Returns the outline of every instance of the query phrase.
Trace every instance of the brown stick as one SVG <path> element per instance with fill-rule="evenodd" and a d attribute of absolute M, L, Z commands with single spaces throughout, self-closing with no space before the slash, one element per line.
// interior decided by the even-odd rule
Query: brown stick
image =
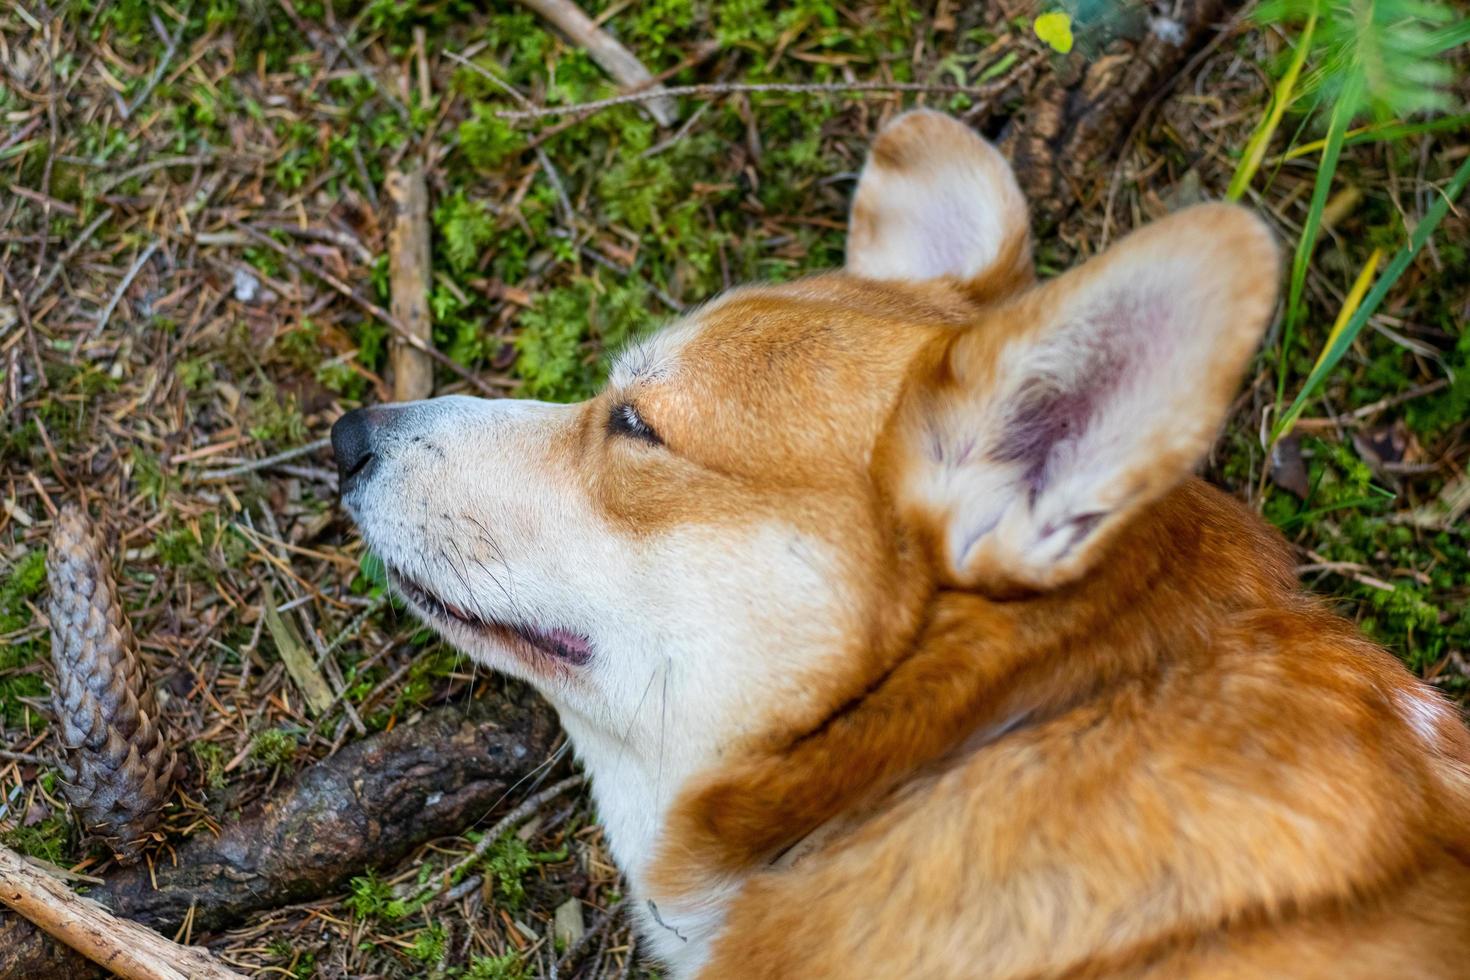
<path fill-rule="evenodd" d="M 94 962 L 129 980 L 243 980 L 243 975 L 226 968 L 204 949 L 179 945 L 138 923 L 118 918 L 95 901 L 74 894 L 64 884 L 0 844 L 0 901 L 49 934 Z"/>
<path fill-rule="evenodd" d="M 532 694 L 513 691 L 509 695 L 489 694 L 461 707 L 437 708 L 420 720 L 362 739 L 299 773 L 293 784 L 253 811 L 225 824 L 217 837 L 202 833 L 182 842 L 171 860 L 120 870 L 88 893 L 117 914 L 169 933 L 189 918 L 196 934 L 227 927 L 254 911 L 325 896 L 365 869 L 390 867 L 426 840 L 463 831 L 488 816 L 502 802 L 517 802 L 532 789 L 516 790 L 550 755 L 559 731 L 549 708 Z M 51 940 L 24 919 L 0 913 L 0 977 L 33 980 L 84 980 L 95 975 L 83 959 Z"/>
<path fill-rule="evenodd" d="M 428 305 L 431 265 L 427 190 L 422 166 L 417 164 L 405 171 L 394 171 L 386 178 L 385 189 L 393 210 L 393 223 L 389 236 L 389 254 L 391 293 L 391 313 L 409 335 L 416 336 L 427 344 L 433 343 Z M 433 367 L 430 359 L 404 339 L 395 338 L 390 350 L 393 396 L 396 401 L 412 401 L 428 398 L 433 392 Z"/>
<path fill-rule="evenodd" d="M 662 92 L 662 86 L 656 83 L 653 75 L 629 50 L 603 30 L 570 0 L 518 0 L 525 6 L 557 27 L 575 43 L 586 49 L 590 57 L 620 85 L 628 89 L 644 88 L 651 92 Z M 677 121 L 677 104 L 671 96 L 661 95 L 644 102 L 644 107 L 661 126 L 670 126 Z"/>

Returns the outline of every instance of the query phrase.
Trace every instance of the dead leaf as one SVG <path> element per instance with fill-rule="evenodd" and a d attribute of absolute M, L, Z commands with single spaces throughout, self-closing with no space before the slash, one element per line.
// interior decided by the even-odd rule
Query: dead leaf
<path fill-rule="evenodd" d="M 1270 461 L 1272 482 L 1301 499 L 1305 500 L 1310 491 L 1308 476 L 1300 445 L 1300 440 L 1294 436 L 1287 436 L 1278 442 L 1272 450 Z"/>
<path fill-rule="evenodd" d="M 334 699 L 331 690 L 293 625 L 281 616 L 276 606 L 273 590 L 266 588 L 264 603 L 265 624 L 288 672 L 306 700 L 308 706 L 314 715 L 319 715 L 329 709 Z"/>

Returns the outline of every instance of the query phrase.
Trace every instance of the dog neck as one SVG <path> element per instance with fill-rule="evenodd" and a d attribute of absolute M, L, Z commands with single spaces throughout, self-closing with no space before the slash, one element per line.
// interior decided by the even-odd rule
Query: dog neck
<path fill-rule="evenodd" d="M 875 677 L 855 678 L 856 694 L 838 699 L 820 723 L 758 740 L 741 755 L 687 738 L 668 741 L 653 757 L 635 751 L 574 712 L 563 711 L 564 724 L 592 780 L 594 797 L 615 859 L 628 878 L 633 912 L 654 952 L 683 976 L 698 967 L 721 924 L 724 905 L 751 873 L 787 868 L 828 845 L 877 811 L 891 794 L 1014 731 L 1066 711 L 1119 683 L 1158 670 L 1170 651 L 1195 647 L 1212 622 L 1236 610 L 1279 601 L 1296 588 L 1280 539 L 1225 495 L 1193 479 L 1152 507 L 1122 533 L 1097 568 L 1081 582 L 1051 593 L 1001 601 L 965 591 L 932 590 L 912 630 Z"/>

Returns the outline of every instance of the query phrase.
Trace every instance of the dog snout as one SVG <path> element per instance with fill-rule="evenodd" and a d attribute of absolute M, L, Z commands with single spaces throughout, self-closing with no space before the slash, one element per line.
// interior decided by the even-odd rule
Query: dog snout
<path fill-rule="evenodd" d="M 346 494 L 352 487 L 366 481 L 377 458 L 376 445 L 388 414 L 378 408 L 359 408 L 345 414 L 334 423 L 331 432 L 331 440 L 339 476 L 340 493 Z"/>

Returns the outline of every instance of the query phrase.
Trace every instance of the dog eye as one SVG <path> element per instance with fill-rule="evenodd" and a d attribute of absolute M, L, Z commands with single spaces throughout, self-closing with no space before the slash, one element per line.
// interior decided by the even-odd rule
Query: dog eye
<path fill-rule="evenodd" d="M 662 441 L 658 435 L 643 419 L 634 406 L 628 403 L 621 403 L 614 406 L 610 413 L 607 426 L 610 434 L 631 436 L 654 445 L 663 445 Z"/>

